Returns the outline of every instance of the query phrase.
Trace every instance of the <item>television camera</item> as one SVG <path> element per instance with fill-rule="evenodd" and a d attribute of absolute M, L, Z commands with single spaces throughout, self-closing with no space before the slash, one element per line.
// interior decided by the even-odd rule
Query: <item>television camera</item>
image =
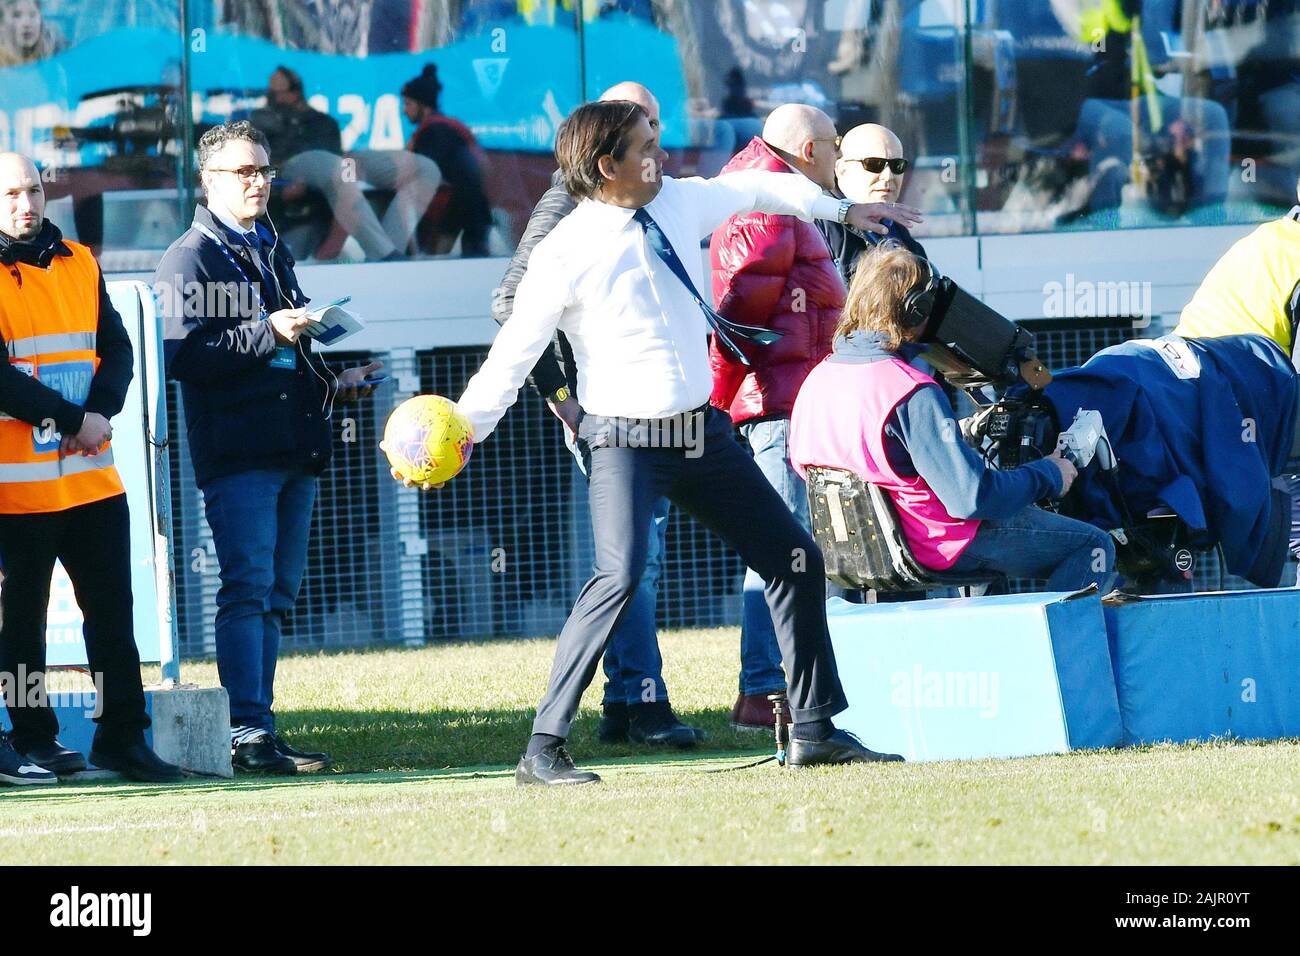
<path fill-rule="evenodd" d="M 933 271 L 919 299 L 927 314 L 916 319 L 925 323 L 919 340 L 923 358 L 970 398 L 977 411 L 962 422 L 963 434 L 993 468 L 1009 469 L 1046 456 L 1055 449 L 1108 491 L 1123 518 L 1123 527 L 1108 529 L 1115 543 L 1119 570 L 1134 588 L 1147 592 L 1191 580 L 1196 562 L 1191 532 L 1173 511 L 1134 516 L 1129 510 L 1122 487 L 1122 463 L 1115 458 L 1099 411 L 1081 409 L 1067 428 L 1058 420 L 1056 410 L 1044 392 L 1053 377 L 1034 352 L 1034 334 L 963 291 L 955 282 Z M 1070 493 L 1056 506 L 1062 514 L 1086 520 L 1078 494 Z"/>

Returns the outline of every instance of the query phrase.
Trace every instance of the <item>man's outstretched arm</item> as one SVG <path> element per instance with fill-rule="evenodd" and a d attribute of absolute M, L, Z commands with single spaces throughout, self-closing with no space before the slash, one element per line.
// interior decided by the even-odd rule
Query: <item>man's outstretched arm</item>
<path fill-rule="evenodd" d="M 733 215 L 760 212 L 778 215 L 792 215 L 809 222 L 818 219 L 838 220 L 841 201 L 828 195 L 816 184 L 801 174 L 753 170 L 746 170 L 718 176 L 712 179 L 692 178 L 673 181 L 676 188 L 681 191 L 687 205 L 697 212 L 700 238 L 706 236 Z M 920 211 L 898 203 L 853 204 L 847 222 L 862 230 L 882 234 L 889 230 L 880 223 L 886 218 L 909 227 L 921 221 Z"/>

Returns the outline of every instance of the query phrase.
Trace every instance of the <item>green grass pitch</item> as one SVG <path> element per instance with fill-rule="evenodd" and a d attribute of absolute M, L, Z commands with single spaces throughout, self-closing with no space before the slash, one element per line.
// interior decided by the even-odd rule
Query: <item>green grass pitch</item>
<path fill-rule="evenodd" d="M 286 779 L 246 777 L 155 787 L 108 781 L 40 789 L 0 788 L 0 840 L 24 851 L 10 862 L 65 864 L 145 863 L 296 864 L 365 863 L 833 863 L 1300 864 L 1300 745 L 1295 741 L 1159 747 L 1034 758 L 782 771 L 773 764 L 723 773 L 768 751 L 768 738 L 734 732 L 727 726 L 738 666 L 737 632 L 729 629 L 668 633 L 662 639 L 668 685 L 677 712 L 710 732 L 710 741 L 695 755 L 600 745 L 594 738 L 600 688 L 590 690 L 570 745 L 578 761 L 604 774 L 604 784 L 565 792 L 513 788 L 512 771 L 550 667 L 551 641 L 503 641 L 410 649 L 288 656 L 281 662 L 277 706 L 282 728 L 293 742 L 331 751 L 339 764 L 333 773 Z M 197 661 L 182 670 L 186 681 L 215 684 L 215 665 Z"/>

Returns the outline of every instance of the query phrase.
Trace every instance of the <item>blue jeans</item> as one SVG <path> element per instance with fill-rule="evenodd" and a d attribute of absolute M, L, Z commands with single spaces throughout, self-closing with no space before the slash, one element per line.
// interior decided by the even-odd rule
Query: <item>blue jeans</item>
<path fill-rule="evenodd" d="M 668 700 L 668 693 L 662 677 L 662 659 L 657 640 L 656 608 L 658 583 L 663 564 L 665 543 L 670 504 L 668 498 L 662 498 L 655 504 L 649 536 L 646 567 L 635 596 L 626 609 L 605 650 L 602 665 L 606 677 L 602 704 L 637 704 Z M 584 476 L 589 476 L 589 468 L 581 447 L 574 443 L 566 427 L 563 435 Z"/>
<path fill-rule="evenodd" d="M 742 695 L 767 694 L 786 689 L 786 677 L 782 668 L 782 660 L 761 577 L 751 569 L 746 569 L 743 586 L 739 689 Z M 789 421 L 784 418 L 741 425 L 739 429 L 749 443 L 755 461 L 763 475 L 778 493 L 798 522 L 807 530 L 810 526 L 805 483 L 789 465 L 788 442 Z"/>
<path fill-rule="evenodd" d="M 211 480 L 201 489 L 220 567 L 221 584 L 216 600 L 215 633 L 219 679 L 229 693 L 232 730 L 260 729 L 274 732 L 273 685 L 284 617 L 295 602 L 306 566 L 309 527 L 317 488 L 315 477 L 303 471 L 254 470 Z"/>
<path fill-rule="evenodd" d="M 982 521 L 976 535 L 951 568 L 956 573 L 1001 572 L 1013 577 L 1047 578 L 1047 591 L 1076 591 L 1096 582 L 1103 595 L 1112 590 L 1117 579 L 1114 547 L 1109 534 L 1089 524 L 1031 506 L 1008 519 Z"/>

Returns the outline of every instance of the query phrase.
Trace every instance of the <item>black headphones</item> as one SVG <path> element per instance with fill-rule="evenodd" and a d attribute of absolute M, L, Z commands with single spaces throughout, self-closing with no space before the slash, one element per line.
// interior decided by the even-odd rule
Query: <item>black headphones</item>
<path fill-rule="evenodd" d="M 922 281 L 907 292 L 900 305 L 900 312 L 904 328 L 911 330 L 924 325 L 931 316 L 939 293 L 942 287 L 942 278 L 928 259 L 921 257 L 928 271 Z"/>

